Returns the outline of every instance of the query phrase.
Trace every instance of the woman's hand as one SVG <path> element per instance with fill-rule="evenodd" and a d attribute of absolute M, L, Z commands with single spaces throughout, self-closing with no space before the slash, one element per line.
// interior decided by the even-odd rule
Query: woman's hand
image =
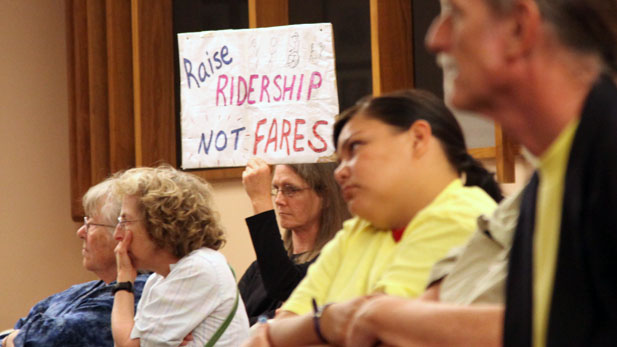
<path fill-rule="evenodd" d="M 134 282 L 137 276 L 137 272 L 128 254 L 128 250 L 132 242 L 132 234 L 131 230 L 124 230 L 124 235 L 115 238 L 119 241 L 114 251 L 116 256 L 117 270 L 117 282 L 125 282 L 127 281 Z"/>
<path fill-rule="evenodd" d="M 269 347 L 271 346 L 268 335 L 268 324 L 259 324 L 256 328 L 254 332 L 251 336 L 247 341 L 243 343 L 242 347 Z"/>
<path fill-rule="evenodd" d="M 192 333 L 190 333 L 186 336 L 185 336 L 183 340 L 179 346 L 179 347 L 186 346 L 192 341 L 194 340 Z"/>
<path fill-rule="evenodd" d="M 270 192 L 271 188 L 272 173 L 269 165 L 262 158 L 251 158 L 248 162 L 245 169 L 242 174 L 242 182 L 252 204 L 254 213 L 257 214 L 273 209 L 273 205 Z"/>
<path fill-rule="evenodd" d="M 2 342 L 2 347 L 14 347 L 14 345 L 13 341 L 19 332 L 19 330 L 15 330 L 12 332 L 7 336 L 5 338 Z"/>

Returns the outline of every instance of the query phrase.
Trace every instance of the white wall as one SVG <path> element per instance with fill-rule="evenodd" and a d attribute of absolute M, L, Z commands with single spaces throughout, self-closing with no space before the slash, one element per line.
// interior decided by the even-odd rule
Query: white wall
<path fill-rule="evenodd" d="M 65 288 L 71 284 L 93 278 L 81 269 L 80 243 L 74 232 L 77 226 L 70 218 L 69 203 L 69 165 L 65 34 L 63 1 L 0 1 L 0 46 L 2 50 L 0 64 L 0 181 L 0 259 L 4 273 L 0 285 L 0 329 L 11 327 L 18 317 L 25 314 L 30 306 L 50 293 Z"/>

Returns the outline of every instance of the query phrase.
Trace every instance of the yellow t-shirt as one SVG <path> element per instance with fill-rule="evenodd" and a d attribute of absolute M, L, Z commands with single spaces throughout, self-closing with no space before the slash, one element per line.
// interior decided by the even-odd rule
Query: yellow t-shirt
<path fill-rule="evenodd" d="M 451 248 L 465 243 L 475 228 L 475 221 L 480 214 L 492 212 L 496 206 L 494 200 L 478 187 L 464 187 L 458 178 L 451 183 L 427 206 L 418 212 L 406 228 L 399 244 L 394 241 L 391 230 L 377 230 L 368 221 L 355 217 L 345 222 L 343 228 L 323 249 L 318 259 L 310 267 L 306 276 L 282 307 L 282 309 L 299 314 L 311 312 L 311 299 L 315 298 L 319 305 L 331 302 L 338 302 L 377 292 L 412 298 L 417 296 L 424 291 L 431 268 L 435 262 L 443 257 Z"/>
<path fill-rule="evenodd" d="M 535 227 L 533 246 L 533 345 L 537 347 L 545 346 L 547 325 L 553 286 L 561 222 L 565 176 L 570 150 L 579 121 L 575 120 L 568 125 L 540 158 L 539 165 L 539 173 L 540 181 L 537 196 Z"/>

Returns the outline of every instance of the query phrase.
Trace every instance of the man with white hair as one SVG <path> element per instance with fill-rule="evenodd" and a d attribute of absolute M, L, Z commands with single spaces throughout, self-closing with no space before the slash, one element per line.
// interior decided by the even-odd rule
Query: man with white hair
<path fill-rule="evenodd" d="M 456 107 L 482 113 L 500 123 L 502 128 L 538 158 L 538 169 L 524 193 L 510 261 L 506 303 L 504 343 L 511 346 L 614 345 L 617 341 L 617 281 L 614 275 L 617 244 L 613 215 L 617 208 L 617 154 L 617 90 L 614 79 L 617 68 L 617 1 L 611 0 L 446 0 L 446 13 L 436 20 L 426 40 L 432 50 L 452 56 L 458 70 L 451 102 Z"/>

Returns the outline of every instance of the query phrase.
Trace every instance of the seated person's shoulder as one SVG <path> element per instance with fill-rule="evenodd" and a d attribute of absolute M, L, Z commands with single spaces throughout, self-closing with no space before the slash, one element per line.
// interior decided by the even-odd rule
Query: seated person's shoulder
<path fill-rule="evenodd" d="M 234 275 L 224 255 L 218 251 L 208 248 L 200 248 L 190 253 L 181 259 L 176 264 L 172 265 L 172 271 L 170 274 L 170 278 L 188 280 L 190 279 L 203 282 L 212 282 L 220 284 L 223 282 L 227 283 L 232 280 L 235 285 Z"/>
<path fill-rule="evenodd" d="M 485 215 L 480 217 L 478 221 L 478 229 L 477 233 L 481 233 L 502 245 L 502 247 L 509 249 L 511 247 L 512 239 L 517 223 L 520 210 L 520 205 L 522 197 L 522 189 L 504 199 L 489 217 Z"/>
<path fill-rule="evenodd" d="M 460 223 L 467 225 L 475 225 L 476 217 L 482 214 L 491 214 L 498 205 L 485 191 L 478 187 L 451 186 L 439 196 L 429 205 L 418 214 L 419 220 L 431 220 L 435 222 Z"/>
<path fill-rule="evenodd" d="M 482 188 L 476 186 L 468 187 L 466 186 L 457 191 L 453 191 L 449 198 L 450 205 L 458 206 L 459 209 L 473 211 L 477 210 L 483 213 L 492 213 L 497 206 L 497 204 L 494 199 L 489 196 Z"/>
<path fill-rule="evenodd" d="M 338 232 L 336 234 L 330 242 L 341 242 L 348 239 L 353 237 L 364 231 L 370 230 L 374 230 L 371 223 L 359 217 L 355 216 L 343 222 L 343 228 Z"/>
<path fill-rule="evenodd" d="M 349 219 L 348 219 L 343 222 L 343 230 L 353 230 L 365 228 L 371 225 L 370 224 L 369 222 L 359 217 L 355 216 Z"/>

